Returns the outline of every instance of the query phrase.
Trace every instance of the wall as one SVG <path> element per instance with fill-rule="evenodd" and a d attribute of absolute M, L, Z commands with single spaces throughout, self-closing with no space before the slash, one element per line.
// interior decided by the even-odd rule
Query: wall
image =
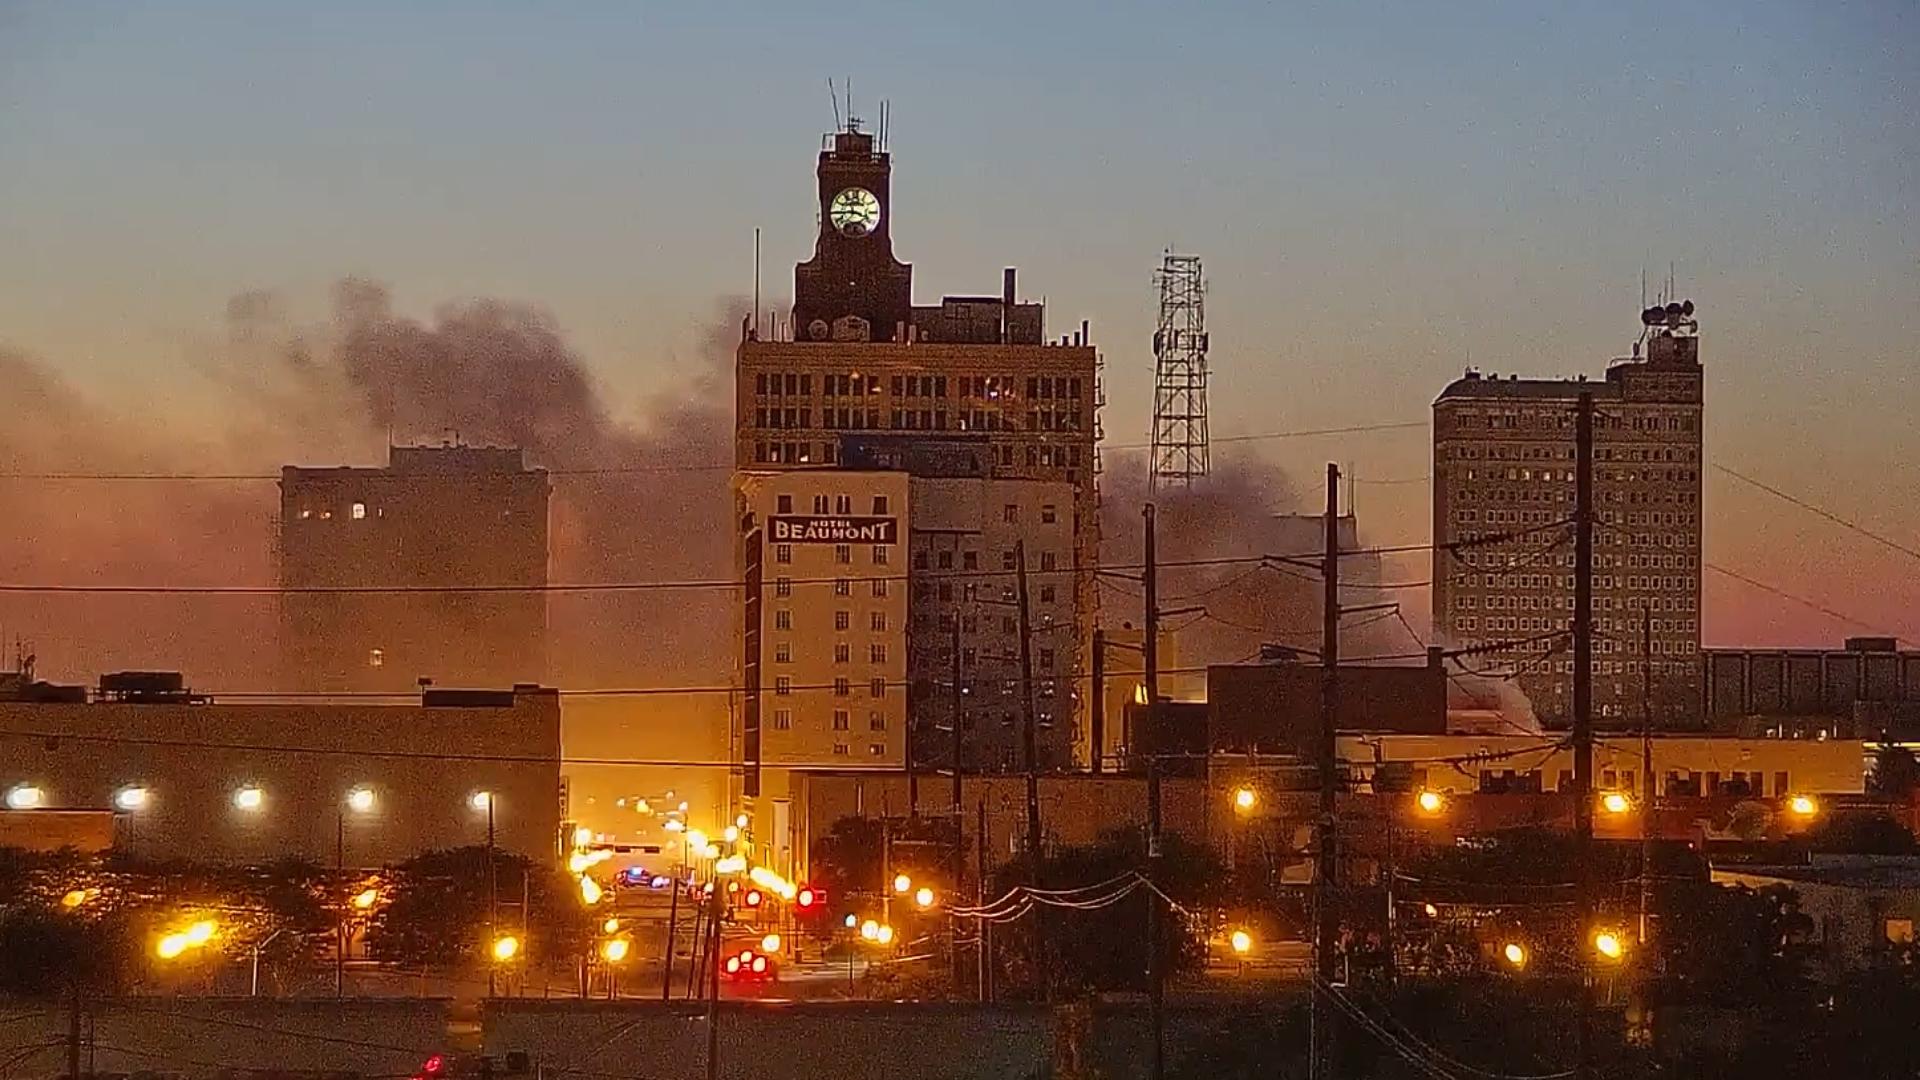
<path fill-rule="evenodd" d="M 1256 747 L 1266 752 L 1310 754 L 1321 725 L 1321 668 L 1312 664 L 1289 663 L 1208 667 L 1207 675 L 1211 747 L 1217 751 L 1241 751 Z M 1437 660 L 1424 667 L 1340 667 L 1338 725 L 1339 730 L 1439 734 L 1446 732 L 1446 675 Z"/>
<path fill-rule="evenodd" d="M 1711 878 L 1718 884 L 1758 889 L 1783 885 L 1796 891 L 1802 912 L 1813 919 L 1822 962 L 1831 976 L 1868 966 L 1878 960 L 1884 961 L 1889 932 L 1887 920 L 1906 920 L 1905 931 L 1911 943 L 1913 930 L 1920 925 L 1920 861 L 1906 858 L 1866 857 L 1816 858 L 1815 865 L 1778 868 L 1715 868 Z"/>
<path fill-rule="evenodd" d="M 553 690 L 514 694 L 511 707 L 471 707 L 268 703 L 248 705 L 0 703 L 0 789 L 25 780 L 44 788 L 49 809 L 112 809 L 114 793 L 124 785 L 141 784 L 151 793 L 145 809 L 118 815 L 120 846 L 144 857 L 255 860 L 300 855 L 331 864 L 346 792 L 361 784 L 373 788 L 377 804 L 370 814 L 346 814 L 344 856 L 349 865 L 376 865 L 435 848 L 485 842 L 486 818 L 468 803 L 475 790 L 496 791 L 495 826 L 498 846 L 540 857 L 554 853 L 559 825 L 560 745 L 558 696 Z M 249 783 L 263 789 L 263 806 L 252 813 L 234 807 L 233 792 Z"/>
<path fill-rule="evenodd" d="M 1749 739 L 1703 736 L 1662 736 L 1652 739 L 1654 770 L 1662 779 L 1661 794 L 1670 794 L 1665 781 L 1670 774 L 1729 777 L 1734 773 L 1762 772 L 1766 797 L 1793 794 L 1859 794 L 1865 791 L 1867 753 L 1860 741 Z M 1340 758 L 1357 765 L 1363 777 L 1374 759 L 1373 743 L 1379 745 L 1384 760 L 1413 762 L 1417 784 L 1451 792 L 1477 791 L 1481 772 L 1539 773 L 1541 790 L 1559 790 L 1561 774 L 1572 774 L 1572 750 L 1538 736 L 1413 736 L 1387 734 L 1363 740 L 1343 734 L 1338 741 Z M 1595 742 L 1595 788 L 1638 789 L 1641 769 L 1641 742 L 1633 737 L 1610 737 Z M 1475 756 L 1505 755 L 1482 761 L 1468 761 L 1457 767 L 1444 761 Z M 1777 773 L 1787 773 L 1786 790 L 1776 791 Z M 1630 786 L 1625 774 L 1636 776 Z"/>

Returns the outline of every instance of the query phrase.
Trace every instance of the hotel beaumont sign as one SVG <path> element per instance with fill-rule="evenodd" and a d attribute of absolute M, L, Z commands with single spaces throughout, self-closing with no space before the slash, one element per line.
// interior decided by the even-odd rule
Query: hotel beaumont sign
<path fill-rule="evenodd" d="M 775 543 L 898 544 L 897 519 L 890 517 L 800 516 L 773 516 L 769 518 L 770 540 Z"/>

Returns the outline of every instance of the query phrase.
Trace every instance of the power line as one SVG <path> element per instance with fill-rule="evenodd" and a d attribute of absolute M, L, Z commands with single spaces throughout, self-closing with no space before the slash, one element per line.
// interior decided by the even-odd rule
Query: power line
<path fill-rule="evenodd" d="M 1761 490 L 1797 507 L 1874 541 L 1895 551 L 1920 560 L 1920 550 L 1901 543 L 1882 535 L 1801 498 L 1723 465 L 1712 463 L 1714 469 Z"/>
<path fill-rule="evenodd" d="M 0 480 L 34 481 L 191 482 L 262 482 L 282 480 L 282 473 L 88 472 L 38 472 L 10 471 L 0 473 Z M 756 466 L 731 463 L 694 464 L 690 463 L 587 468 L 558 468 L 542 470 L 550 477 L 592 477 L 704 472 L 752 471 Z M 1311 429 L 1300 429 L 1213 437 L 1213 443 L 1250 442 L 1364 433 L 1427 427 L 1429 421 L 1421 420 Z M 1116 451 L 1152 449 L 1149 443 L 1106 443 L 1100 449 Z M 380 466 L 360 467 L 376 472 Z"/>
<path fill-rule="evenodd" d="M 1787 600 L 1846 623 L 1883 635 L 1893 637 L 1908 644 L 1914 644 L 1912 639 L 1896 632 L 1855 618 L 1804 597 L 1786 591 L 1738 572 L 1710 562 L 1703 562 L 1703 568 L 1722 575 L 1778 597 Z"/>

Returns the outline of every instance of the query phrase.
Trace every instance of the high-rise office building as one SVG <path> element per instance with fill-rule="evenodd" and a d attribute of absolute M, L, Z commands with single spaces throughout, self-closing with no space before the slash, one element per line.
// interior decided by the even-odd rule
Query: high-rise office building
<path fill-rule="evenodd" d="M 392 447 L 386 468 L 285 468 L 282 473 L 278 555 L 281 596 L 280 647 L 285 689 L 314 692 L 416 692 L 422 679 L 444 687 L 493 687 L 542 682 L 546 676 L 549 481 L 546 471 L 526 468 L 521 450 L 464 446 Z"/>
<path fill-rule="evenodd" d="M 1447 387 L 1433 403 L 1433 614 L 1435 631 L 1455 647 L 1525 642 L 1466 657 L 1467 667 L 1513 675 L 1545 723 L 1562 725 L 1570 720 L 1572 667 L 1570 643 L 1574 587 L 1575 417 L 1578 394 L 1591 392 L 1594 402 L 1594 713 L 1597 724 L 1638 725 L 1644 689 L 1656 725 L 1682 725 L 1697 712 L 1701 598 L 1702 382 L 1697 321 L 1690 301 L 1647 309 L 1633 355 L 1610 364 L 1604 380 L 1501 378 L 1471 370 Z M 1652 621 L 1649 648 L 1642 648 L 1643 617 Z"/>
<path fill-rule="evenodd" d="M 1009 503 L 1036 535 L 1025 544 L 1036 599 L 1044 586 L 1058 598 L 1045 614 L 1035 599 L 1034 618 L 1070 618 L 1072 632 L 1049 631 L 1045 654 L 1062 689 L 1042 706 L 1063 747 L 1073 746 L 1080 696 L 1073 691 L 1091 631 L 1100 530 L 1095 485 L 1099 395 L 1096 357 L 1085 328 L 1049 341 L 1041 304 L 1018 300 L 1014 270 L 1005 271 L 1000 295 L 949 297 L 932 306 L 912 303 L 912 267 L 895 259 L 892 246 L 891 157 L 876 136 L 851 123 L 830 136 L 816 164 L 819 219 L 814 256 L 796 266 L 792 318 L 750 319 L 744 328 L 736 365 L 736 468 L 744 474 L 838 470 L 842 464 L 928 476 L 909 462 L 845 461 L 849 445 L 883 439 L 910 444 L 962 441 L 973 466 L 965 475 L 966 497 L 1003 515 Z M 937 562 L 943 542 L 953 558 L 977 557 L 974 581 L 996 599 L 1012 581 L 1013 523 L 968 513 L 939 527 L 957 539 L 936 543 L 931 534 L 913 551 Z M 942 615 L 933 614 L 929 634 L 912 638 L 907 660 L 924 692 L 914 694 L 908 710 L 917 743 L 950 722 L 951 707 L 933 683 L 950 684 L 951 641 L 935 642 Z M 973 655 L 981 669 L 962 672 L 962 681 L 1005 685 L 998 668 L 1007 654 L 998 610 L 987 624 L 956 609 L 963 661 Z M 766 580 L 756 601 L 750 594 L 742 638 L 760 651 L 757 657 L 742 656 L 742 668 L 765 663 Z M 934 483 L 913 496 L 912 519 L 935 520 L 959 511 L 940 502 L 963 497 Z M 985 767 L 1025 767 L 1018 755 L 1009 762 L 998 735 L 1003 710 L 992 709 L 995 737 L 962 757 Z M 773 543 L 761 516 L 741 519 L 740 549 Z M 769 749 L 769 716 L 742 716 L 741 724 L 757 723 L 759 736 L 741 731 L 742 748 Z M 1043 766 L 1064 765 L 1066 754 L 1036 754 Z M 1032 481 L 1028 488 L 984 488 Z"/>

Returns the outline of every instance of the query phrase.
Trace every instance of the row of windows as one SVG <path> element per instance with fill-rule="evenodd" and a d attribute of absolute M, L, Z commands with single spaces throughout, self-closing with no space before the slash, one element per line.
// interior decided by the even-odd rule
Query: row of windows
<path fill-rule="evenodd" d="M 813 394 L 814 381 L 812 373 L 755 373 L 755 395 L 766 396 L 809 396 Z M 1021 384 L 1016 376 L 961 376 L 956 379 L 960 397 L 994 400 L 1013 397 Z M 1030 400 L 1077 400 L 1083 397 L 1083 380 L 1079 377 L 1028 376 L 1025 380 L 1026 397 Z M 920 375 L 891 375 L 888 386 L 893 397 L 919 397 L 943 399 L 948 398 L 949 380 L 947 376 Z M 844 375 L 827 373 L 820 376 L 822 392 L 828 397 L 846 397 L 878 394 L 881 389 L 880 376 Z"/>
<path fill-rule="evenodd" d="M 870 556 L 872 566 L 889 566 L 891 545 L 872 545 Z M 793 555 L 793 546 L 789 544 L 777 544 L 775 550 L 775 561 L 779 564 L 791 564 Z M 841 565 L 851 565 L 853 560 L 851 545 L 835 545 L 835 562 Z"/>
<path fill-rule="evenodd" d="M 792 676 L 779 675 L 775 677 L 774 692 L 776 696 L 790 696 L 793 691 Z M 881 698 L 885 696 L 887 685 L 884 677 L 875 677 L 869 680 L 867 689 L 870 697 Z M 850 678 L 843 676 L 834 678 L 832 689 L 835 696 L 840 697 L 850 696 L 852 692 Z"/>
<path fill-rule="evenodd" d="M 922 604 L 934 597 L 943 602 L 953 602 L 957 594 L 952 581 L 941 581 L 932 585 L 922 582 L 915 585 L 913 595 L 916 604 Z M 963 602 L 981 602 L 977 583 L 965 583 L 957 593 Z M 1038 603 L 1051 604 L 1056 602 L 1057 590 L 1053 584 L 1045 584 L 1038 587 Z M 1016 588 L 1010 585 L 1002 587 L 999 599 L 986 601 L 1008 604 L 1016 602 Z"/>
<path fill-rule="evenodd" d="M 834 464 L 837 460 L 837 443 L 831 441 L 818 443 L 806 442 L 775 442 L 757 441 L 754 446 L 754 462 L 761 464 Z M 1030 468 L 1044 467 L 1077 469 L 1082 466 L 1083 455 L 1080 445 L 1057 446 L 1036 444 L 1026 446 L 1024 456 L 1026 466 Z M 1002 445 L 991 449 L 995 454 L 1000 467 L 1011 468 L 1017 464 L 1016 446 Z M 1065 479 L 1072 481 L 1078 477 L 1070 472 Z"/>
<path fill-rule="evenodd" d="M 889 594 L 889 581 L 884 578 L 869 579 L 870 595 L 875 598 L 886 598 Z M 776 598 L 790 598 L 793 594 L 793 582 L 788 577 L 775 578 L 774 587 Z M 851 597 L 852 591 L 852 579 L 840 578 L 833 581 L 834 596 Z"/>
<path fill-rule="evenodd" d="M 1578 423 L 1571 404 L 1550 407 L 1495 409 L 1484 413 L 1470 409 L 1458 409 L 1452 415 L 1455 427 L 1466 429 L 1539 429 L 1573 431 Z M 1696 426 L 1696 417 L 1690 413 L 1645 415 L 1637 414 L 1629 418 L 1606 412 L 1596 412 L 1593 417 L 1594 430 L 1692 432 Z"/>
<path fill-rule="evenodd" d="M 1026 416 L 1026 427 L 1020 427 L 1017 413 L 1006 413 L 996 410 L 962 410 L 952 415 L 952 428 L 963 431 L 1007 431 L 1076 432 L 1083 429 L 1081 413 L 1070 410 L 1029 410 Z M 843 430 L 883 430 L 881 423 L 882 411 L 876 408 L 822 407 L 819 412 L 820 428 Z M 755 407 L 753 426 L 757 428 L 804 430 L 814 427 L 814 411 L 810 406 L 793 407 Z M 949 412 L 944 409 L 894 409 L 887 411 L 888 427 L 897 430 L 949 430 Z"/>
<path fill-rule="evenodd" d="M 854 514 L 854 496 L 847 494 L 816 493 L 812 498 L 812 513 L 819 516 L 831 513 L 842 515 Z M 890 500 L 887 495 L 873 495 L 871 499 L 871 512 L 875 517 L 889 514 Z M 783 515 L 794 513 L 795 502 L 792 494 L 779 494 L 776 499 L 776 512 Z"/>
<path fill-rule="evenodd" d="M 775 730 L 791 730 L 793 725 L 792 709 L 778 708 L 773 711 L 772 725 Z M 851 729 L 851 718 L 849 710 L 835 709 L 832 714 L 832 730 L 846 731 Z M 868 731 L 885 731 L 888 725 L 885 713 L 878 710 L 869 710 L 868 715 Z"/>
<path fill-rule="evenodd" d="M 316 518 L 329 521 L 334 515 L 331 507 L 323 507 L 317 510 L 309 507 L 302 507 L 296 514 L 298 520 L 310 520 Z M 347 510 L 347 517 L 352 520 L 365 520 L 369 515 L 369 509 L 366 503 L 357 501 L 349 504 Z M 384 508 L 373 508 L 372 515 L 376 518 L 384 518 Z"/>
<path fill-rule="evenodd" d="M 888 627 L 888 617 L 885 611 L 875 610 L 869 612 L 869 630 L 876 632 L 885 632 Z M 775 611 L 774 621 L 776 630 L 791 630 L 793 621 L 791 609 L 782 608 Z M 851 628 L 852 612 L 844 610 L 835 610 L 834 617 L 835 630 L 846 631 Z"/>
<path fill-rule="evenodd" d="M 1695 601 L 1691 591 L 1696 584 L 1695 579 L 1670 577 L 1595 575 L 1594 584 L 1597 593 L 1608 593 L 1620 588 L 1669 591 L 1684 594 L 1667 598 L 1662 602 L 1684 606 L 1665 610 L 1694 610 Z M 1557 587 L 1552 576 L 1486 574 L 1483 587 L 1511 589 L 1519 588 L 1560 589 L 1569 592 L 1575 587 L 1572 576 L 1562 576 Z M 1593 602 L 1596 610 L 1640 610 L 1642 598 L 1596 595 Z M 1468 574 L 1460 582 L 1466 590 L 1483 588 L 1482 575 Z M 1472 596 L 1462 596 L 1459 601 L 1463 607 L 1471 606 Z M 1496 597 L 1487 597 L 1489 607 Z M 1661 582 L 1667 584 L 1646 584 L 1650 582 Z"/>
<path fill-rule="evenodd" d="M 868 664 L 885 664 L 888 659 L 888 646 L 884 643 L 870 643 L 868 650 Z M 775 643 L 775 663 L 792 663 L 792 642 L 782 640 Z M 834 651 L 834 663 L 845 664 L 851 662 L 852 648 L 850 642 L 835 642 Z"/>

